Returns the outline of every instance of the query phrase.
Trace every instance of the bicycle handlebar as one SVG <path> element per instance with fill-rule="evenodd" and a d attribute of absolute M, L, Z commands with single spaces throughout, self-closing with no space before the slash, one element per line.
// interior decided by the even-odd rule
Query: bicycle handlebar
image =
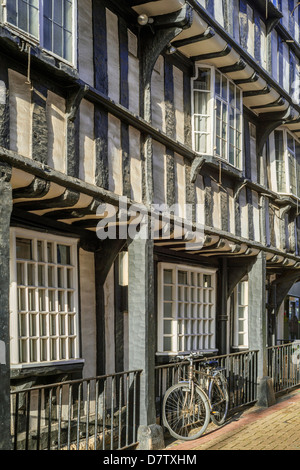
<path fill-rule="evenodd" d="M 191 352 L 191 353 L 184 355 L 176 355 L 176 358 L 183 360 L 188 360 L 192 358 L 201 357 L 205 356 L 202 354 L 204 353 L 196 352 Z"/>

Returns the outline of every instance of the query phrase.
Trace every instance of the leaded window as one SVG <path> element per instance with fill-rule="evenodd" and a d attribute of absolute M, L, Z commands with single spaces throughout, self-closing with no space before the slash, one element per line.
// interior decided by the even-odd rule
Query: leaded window
<path fill-rule="evenodd" d="M 216 294 L 215 287 L 215 271 L 179 265 L 175 265 L 166 263 L 159 263 L 158 302 L 159 327 L 158 346 L 159 352 L 172 354 L 173 353 L 195 350 L 213 350 L 215 347 L 215 298 Z"/>
<path fill-rule="evenodd" d="M 12 242 L 11 276 L 12 280 L 11 291 L 11 305 L 12 309 L 11 326 L 13 340 L 12 354 L 13 364 L 27 364 L 46 363 L 57 361 L 75 360 L 79 358 L 78 341 L 78 308 L 77 267 L 77 244 L 66 239 L 62 238 L 57 239 L 49 235 L 45 236 L 40 233 L 12 230 Z"/>
<path fill-rule="evenodd" d="M 242 93 L 239 87 L 238 87 L 223 74 L 211 67 L 202 66 L 197 68 L 197 77 L 193 81 L 193 126 L 194 148 L 196 152 L 203 155 L 212 154 L 227 161 L 237 168 L 241 168 L 242 162 Z"/>
<path fill-rule="evenodd" d="M 75 35 L 74 18 L 75 0 L 7 0 L 3 6 L 6 10 L 6 14 L 4 14 L 4 21 L 9 25 L 15 28 L 34 42 L 38 44 L 44 49 L 65 60 L 71 63 L 74 63 L 74 41 Z"/>

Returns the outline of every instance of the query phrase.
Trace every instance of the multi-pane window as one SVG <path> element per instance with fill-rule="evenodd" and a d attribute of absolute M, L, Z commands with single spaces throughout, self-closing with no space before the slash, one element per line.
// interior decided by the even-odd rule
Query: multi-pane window
<path fill-rule="evenodd" d="M 193 82 L 193 125 L 194 147 L 195 151 L 204 155 L 213 153 L 217 156 L 228 161 L 231 164 L 240 168 L 242 163 L 242 93 L 240 89 L 223 74 L 211 67 L 199 67 L 197 77 Z"/>
<path fill-rule="evenodd" d="M 291 194 L 300 198 L 300 143 L 285 129 L 281 129 L 279 130 L 275 130 L 273 134 L 270 138 L 271 160 L 271 169 L 275 177 L 277 191 L 281 193 Z"/>
<path fill-rule="evenodd" d="M 195 350 L 211 350 L 215 348 L 215 271 L 198 269 L 186 266 L 176 265 L 164 263 L 159 263 L 158 304 L 159 325 L 158 346 L 159 352 L 168 353 L 174 353 Z"/>
<path fill-rule="evenodd" d="M 12 234 L 12 247 L 14 255 L 11 261 L 11 276 L 12 280 L 11 293 L 12 314 L 11 321 L 11 328 L 13 340 L 12 355 L 14 364 L 30 364 L 77 359 L 79 355 L 78 346 L 78 324 L 77 289 L 77 256 L 76 244 L 64 239 L 57 239 L 47 234 L 47 238 L 41 234 L 29 234 L 25 232 L 18 232 L 14 230 Z"/>
<path fill-rule="evenodd" d="M 6 22 L 26 34 L 41 45 L 42 48 L 73 64 L 74 60 L 74 25 L 74 12 L 75 0 L 6 0 Z"/>
<path fill-rule="evenodd" d="M 234 297 L 234 347 L 239 347 L 248 348 L 248 280 L 243 280 L 239 282 L 235 290 Z"/>

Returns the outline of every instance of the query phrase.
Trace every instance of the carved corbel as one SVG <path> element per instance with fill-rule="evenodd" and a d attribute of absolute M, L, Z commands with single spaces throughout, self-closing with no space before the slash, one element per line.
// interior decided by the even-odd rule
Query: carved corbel
<path fill-rule="evenodd" d="M 263 148 L 270 134 L 278 127 L 288 122 L 293 120 L 295 116 L 294 115 L 293 110 L 290 106 L 287 110 L 280 112 L 272 113 L 265 113 L 260 116 L 259 120 L 259 124 L 257 127 L 257 134 L 256 138 L 257 152 L 258 156 L 262 155 Z"/>
<path fill-rule="evenodd" d="M 152 18 L 151 24 L 140 27 L 139 41 L 140 45 L 140 72 L 141 79 L 140 114 L 146 121 L 151 122 L 151 77 L 156 62 L 159 56 L 176 36 L 180 34 L 182 30 L 187 29 L 191 26 L 193 17 L 193 11 L 190 5 L 186 4 L 180 11 L 173 13 Z"/>
<path fill-rule="evenodd" d="M 191 183 L 195 183 L 197 176 L 206 160 L 206 158 L 202 156 L 198 156 L 200 157 L 195 157 L 195 159 L 194 159 L 191 167 L 191 171 L 190 175 Z"/>
<path fill-rule="evenodd" d="M 89 90 L 89 86 L 88 85 L 84 85 L 79 88 L 80 89 L 71 94 L 67 101 L 67 120 L 71 122 L 75 120 L 80 104 L 82 100 L 88 91 Z"/>

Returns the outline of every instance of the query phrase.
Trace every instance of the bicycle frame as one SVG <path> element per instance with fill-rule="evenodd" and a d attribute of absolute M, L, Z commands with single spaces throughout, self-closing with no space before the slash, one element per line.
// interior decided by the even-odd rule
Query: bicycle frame
<path fill-rule="evenodd" d="M 190 405 L 191 406 L 193 400 L 194 392 L 194 387 L 197 386 L 201 388 L 202 392 L 206 395 L 210 409 L 210 413 L 214 413 L 213 409 L 224 401 L 225 399 L 222 388 L 220 387 L 218 383 L 215 379 L 218 375 L 221 375 L 221 371 L 225 368 L 217 368 L 211 371 L 208 367 L 208 371 L 200 370 L 195 370 L 193 363 L 193 358 L 188 358 L 189 363 L 188 370 L 188 376 L 186 381 L 179 381 L 179 383 L 187 383 L 191 392 L 190 398 L 191 396 Z M 209 398 L 209 388 L 213 380 L 223 398 L 219 401 L 212 404 Z M 207 382 L 205 384 L 201 383 L 201 380 L 197 380 L 196 375 L 203 377 L 201 378 Z"/>

